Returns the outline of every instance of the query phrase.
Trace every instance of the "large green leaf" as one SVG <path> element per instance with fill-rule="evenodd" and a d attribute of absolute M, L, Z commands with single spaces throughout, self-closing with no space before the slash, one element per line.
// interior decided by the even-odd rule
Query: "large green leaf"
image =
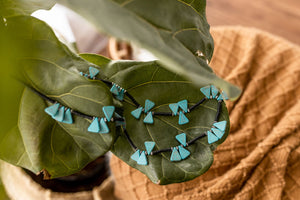
<path fill-rule="evenodd" d="M 29 15 L 36 10 L 41 9 L 50 9 L 55 3 L 55 1 L 53 0 L 1 0 L 0 3 L 0 16 L 7 17 L 9 17 L 19 15 Z"/>
<path fill-rule="evenodd" d="M 132 42 L 139 46 L 150 50 L 166 68 L 187 77 L 199 86 L 206 84 L 213 84 L 225 90 L 232 99 L 237 98 L 240 93 L 238 88 L 217 77 L 212 71 L 206 63 L 205 59 L 195 56 L 198 50 L 204 53 L 210 61 L 213 53 L 213 40 L 209 32 L 209 26 L 206 21 L 205 12 L 206 0 L 109 0 L 86 0 L 83 4 L 81 0 L 56 0 L 60 3 L 73 9 L 86 18 L 105 32 L 118 38 Z"/>
<path fill-rule="evenodd" d="M 74 116 L 75 124 L 70 124 L 58 123 L 49 116 L 45 114 L 44 110 L 47 106 L 44 100 L 39 97 L 30 90 L 26 88 L 22 100 L 19 121 L 19 127 L 23 140 L 27 155 L 32 165 L 30 169 L 36 172 L 45 169 L 54 177 L 63 176 L 77 172 L 87 164 L 108 151 L 111 147 L 114 137 L 114 125 L 110 124 L 110 134 L 100 134 L 90 133 L 86 130 L 91 121 L 83 118 Z M 103 105 L 94 106 L 92 102 L 86 101 L 84 106 L 93 108 L 99 112 L 102 106 Z M 91 89 L 91 84 L 90 87 L 83 87 L 83 89 L 103 95 L 103 91 L 96 89 Z M 94 101 L 98 100 L 96 97 Z"/>
<path fill-rule="evenodd" d="M 114 82 L 125 88 L 143 107 L 146 98 L 156 103 L 153 112 L 170 112 L 168 105 L 184 99 L 188 100 L 190 106 L 195 104 L 204 97 L 200 90 L 189 81 L 176 74 L 172 73 L 161 67 L 155 62 L 146 62 L 146 63 L 127 61 L 121 62 L 112 62 L 105 67 L 105 74 Z M 186 148 L 192 153 L 187 159 L 179 162 L 170 162 L 171 151 L 160 155 L 148 156 L 149 165 L 145 166 L 139 165 L 129 157 L 135 152 L 128 142 L 125 136 L 121 133 L 113 147 L 112 152 L 131 166 L 139 170 L 148 176 L 154 183 L 161 184 L 167 184 L 177 182 L 181 182 L 190 180 L 202 174 L 209 169 L 213 161 L 213 151 L 217 146 L 225 140 L 229 131 L 229 119 L 227 110 L 225 104 L 223 103 L 220 121 L 225 120 L 228 122 L 226 132 L 223 138 L 213 145 L 209 145 L 206 137 L 199 140 L 194 144 Z M 186 114 L 190 121 L 187 125 L 178 125 L 178 116 L 167 117 L 165 116 L 154 116 L 154 124 L 146 125 L 143 121 L 145 114 L 138 120 L 133 117 L 130 112 L 137 108 L 127 97 L 124 102 L 124 116 L 126 120 L 126 128 L 132 140 L 139 149 L 145 150 L 144 141 L 153 141 L 156 143 L 155 150 L 177 146 L 179 144 L 175 137 L 179 133 L 186 132 L 188 141 L 194 138 L 200 134 L 210 129 L 214 120 L 217 110 L 217 100 L 208 100 L 191 112 Z"/>
<path fill-rule="evenodd" d="M 43 111 L 49 104 L 33 93 L 27 90 L 24 93 L 20 106 L 19 121 L 18 126 L 13 127 L 9 133 L 2 132 L 0 136 L 0 158 L 13 164 L 27 168 L 35 172 L 45 169 L 54 177 L 63 176 L 71 174 L 78 171 L 90 162 L 110 149 L 115 139 L 115 127 L 113 123 L 109 124 L 110 134 L 99 134 L 89 133 L 87 129 L 91 121 L 73 115 L 75 123 L 70 125 L 62 123 L 57 123 Z M 107 86 L 100 81 L 90 81 L 79 75 L 79 71 L 88 72 L 89 66 L 97 67 L 72 53 L 66 46 L 59 42 L 50 28 L 44 23 L 32 17 L 19 16 L 17 17 L 7 18 L 7 27 L 8 31 L 16 42 L 21 45 L 23 51 L 16 52 L 14 59 L 18 61 L 16 65 L 12 66 L 16 69 L 14 76 L 21 81 L 27 86 L 51 98 L 72 109 L 91 116 L 104 117 L 102 110 L 103 106 L 112 104 L 112 96 Z M 16 138 L 14 141 L 12 135 Z M 14 151 L 18 153 L 10 153 Z"/>

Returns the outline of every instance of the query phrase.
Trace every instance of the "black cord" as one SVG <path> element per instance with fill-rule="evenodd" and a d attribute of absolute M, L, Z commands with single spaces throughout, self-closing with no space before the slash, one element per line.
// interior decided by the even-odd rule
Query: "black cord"
<path fill-rule="evenodd" d="M 89 115 L 84 114 L 80 112 L 73 110 L 71 110 L 71 114 L 72 113 L 75 115 L 85 118 L 92 120 L 93 120 L 94 117 Z"/>
<path fill-rule="evenodd" d="M 166 148 L 168 149 L 163 149 L 155 151 L 152 151 L 151 154 L 153 155 L 161 153 L 166 152 L 172 151 L 172 148 Z"/>
<path fill-rule="evenodd" d="M 52 99 L 41 93 L 33 88 L 29 87 L 30 89 L 42 98 L 50 102 L 51 103 L 56 103 L 56 101 Z M 123 130 L 124 134 L 130 145 L 134 150 L 138 150 L 137 146 L 135 145 L 128 134 L 127 130 L 125 129 Z M 89 115 L 84 114 L 80 112 L 73 110 L 70 111 L 75 115 L 92 120 L 94 119 L 94 117 Z M 219 101 L 218 104 L 217 112 L 215 117 L 215 121 L 218 121 L 219 119 L 222 108 L 222 101 Z M 208 135 L 206 133 L 202 133 L 202 134 L 193 139 L 188 142 L 187 141 L 187 145 L 190 145 L 194 143 L 198 140 Z M 167 149 L 163 149 L 151 152 L 151 155 L 160 154 L 158 153 L 168 152 L 172 151 L 172 148 L 165 148 Z M 172 112 L 153 112 L 153 115 L 160 116 L 172 116 Z M 191 111 L 208 99 L 205 97 L 202 99 L 194 105 L 189 108 L 189 111 Z M 127 97 L 131 99 L 132 101 L 136 106 L 136 107 L 140 107 L 140 105 L 127 91 L 126 93 Z M 97 79 L 107 84 L 112 85 L 113 83 L 109 81 L 100 79 Z M 124 118 L 117 117 L 116 116 L 115 121 L 125 121 Z"/>
<path fill-rule="evenodd" d="M 198 140 L 206 136 L 206 133 L 202 133 L 202 134 L 193 139 L 188 142 L 187 143 L 188 146 L 192 144 Z"/>
<path fill-rule="evenodd" d="M 126 129 L 123 130 L 125 131 L 123 131 L 126 137 L 126 138 L 133 149 L 137 150 L 138 149 L 134 144 L 128 134 Z"/>
<path fill-rule="evenodd" d="M 189 108 L 190 111 L 194 110 L 195 108 L 204 102 L 207 98 L 205 97 L 202 99 L 194 105 Z"/>
<path fill-rule="evenodd" d="M 32 91 L 42 98 L 48 101 L 53 104 L 57 102 L 56 101 L 50 98 L 43 94 L 31 87 L 27 87 L 30 89 L 32 90 L 30 91 Z"/>
<path fill-rule="evenodd" d="M 153 112 L 152 114 L 155 116 L 172 116 L 172 113 L 162 112 Z"/>
<path fill-rule="evenodd" d="M 217 112 L 215 118 L 216 123 L 218 121 L 219 121 L 220 114 L 222 109 L 222 101 L 219 101 L 218 103 Z"/>
<path fill-rule="evenodd" d="M 140 107 L 140 104 L 135 100 L 133 96 L 131 96 L 126 90 L 125 94 L 130 100 L 131 98 L 131 100 L 135 105 L 137 108 Z"/>

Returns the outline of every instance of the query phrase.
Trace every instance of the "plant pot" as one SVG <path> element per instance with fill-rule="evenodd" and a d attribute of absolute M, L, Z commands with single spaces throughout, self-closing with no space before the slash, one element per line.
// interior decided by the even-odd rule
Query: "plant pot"
<path fill-rule="evenodd" d="M 116 199 L 113 196 L 113 187 L 114 185 L 112 179 L 108 173 L 107 163 L 103 157 L 91 163 L 80 172 L 70 176 L 58 178 L 50 180 L 43 180 L 41 175 L 36 175 L 29 171 L 9 164 L 5 162 L 1 162 L 1 177 L 5 188 L 9 197 L 14 200 L 80 200 L 99 200 L 103 199 L 108 200 Z"/>

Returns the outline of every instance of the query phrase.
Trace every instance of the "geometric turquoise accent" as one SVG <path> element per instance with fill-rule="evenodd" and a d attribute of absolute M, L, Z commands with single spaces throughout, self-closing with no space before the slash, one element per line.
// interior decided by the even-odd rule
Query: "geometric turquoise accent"
<path fill-rule="evenodd" d="M 58 120 L 56 121 L 62 122 L 64 118 L 65 107 L 63 105 L 56 114 L 56 115 L 53 116 L 53 119 Z"/>
<path fill-rule="evenodd" d="M 176 147 L 174 147 L 172 151 L 172 153 L 170 159 L 172 161 L 180 161 L 181 159 L 181 157 Z"/>
<path fill-rule="evenodd" d="M 57 112 L 60 105 L 59 103 L 55 103 L 57 104 L 53 104 L 52 106 L 46 108 L 44 111 L 48 114 L 53 117 L 55 115 L 56 115 Z"/>
<path fill-rule="evenodd" d="M 145 150 L 144 152 L 143 150 L 137 162 L 137 164 L 142 165 L 147 165 L 148 164 L 147 159 L 145 154 Z"/>
<path fill-rule="evenodd" d="M 147 99 L 146 98 L 145 104 L 145 108 L 144 112 L 146 113 L 152 109 L 155 105 L 155 103 Z"/>
<path fill-rule="evenodd" d="M 131 155 L 131 159 L 135 160 L 133 161 L 138 161 L 138 160 L 140 156 L 140 150 L 138 150 L 133 154 Z"/>
<path fill-rule="evenodd" d="M 91 132 L 98 133 L 100 131 L 100 127 L 98 118 L 96 116 L 93 121 L 88 128 L 88 131 Z"/>
<path fill-rule="evenodd" d="M 219 121 L 221 122 L 217 122 L 212 125 L 214 126 L 223 132 L 225 131 L 227 121 Z"/>
<path fill-rule="evenodd" d="M 117 86 L 115 85 L 117 84 L 113 84 L 110 90 L 111 92 L 112 93 L 116 95 L 120 94 L 119 93 L 119 90 Z"/>
<path fill-rule="evenodd" d="M 221 100 L 228 100 L 229 99 L 227 95 L 223 90 L 222 92 L 217 99 L 218 101 Z"/>
<path fill-rule="evenodd" d="M 169 107 L 175 116 L 176 116 L 178 111 L 178 107 L 179 107 L 177 103 L 172 103 L 174 104 L 169 104 Z"/>
<path fill-rule="evenodd" d="M 102 119 L 101 117 L 100 122 L 100 129 L 99 133 L 104 134 L 109 133 L 109 129 L 103 117 Z"/>
<path fill-rule="evenodd" d="M 222 92 L 223 99 L 228 100 L 229 99 L 227 94 L 223 91 Z"/>
<path fill-rule="evenodd" d="M 183 159 L 187 158 L 190 154 L 190 152 L 181 146 L 178 146 L 179 150 L 179 153 L 181 157 L 181 159 Z"/>
<path fill-rule="evenodd" d="M 211 131 L 220 139 L 223 137 L 224 133 L 224 132 L 220 130 L 215 128 L 211 128 Z"/>
<path fill-rule="evenodd" d="M 223 96 L 224 95 L 220 94 L 217 99 L 218 101 L 223 100 L 224 100 L 223 97 Z"/>
<path fill-rule="evenodd" d="M 210 97 L 210 93 L 211 87 L 209 86 L 205 86 L 207 87 L 203 87 L 199 90 L 209 99 Z"/>
<path fill-rule="evenodd" d="M 150 155 L 155 145 L 155 142 L 151 141 L 148 141 L 144 142 L 146 150 L 148 155 Z"/>
<path fill-rule="evenodd" d="M 217 95 L 219 91 L 218 90 L 214 85 L 211 85 L 211 90 L 212 98 L 215 98 Z"/>
<path fill-rule="evenodd" d="M 122 88 L 120 92 L 119 90 L 119 94 L 117 95 L 116 96 L 117 99 L 121 101 L 123 101 L 124 97 L 124 94 L 125 90 L 123 89 Z"/>
<path fill-rule="evenodd" d="M 184 115 L 182 111 L 180 111 L 179 114 L 179 123 L 178 121 L 179 125 L 187 124 L 189 121 L 189 119 Z"/>
<path fill-rule="evenodd" d="M 183 146 L 186 146 L 186 134 L 184 133 L 183 133 L 176 135 L 175 139 L 176 138 Z"/>
<path fill-rule="evenodd" d="M 103 106 L 102 109 L 106 118 L 109 123 L 110 121 L 111 120 L 115 110 L 115 107 L 113 106 Z"/>
<path fill-rule="evenodd" d="M 178 104 L 181 109 L 185 112 L 188 112 L 188 101 L 186 100 L 181 100 L 183 101 L 179 101 Z"/>
<path fill-rule="evenodd" d="M 89 67 L 90 78 L 94 78 L 99 72 L 99 70 L 93 67 Z"/>
<path fill-rule="evenodd" d="M 146 117 L 145 117 L 143 122 L 149 124 L 153 124 L 154 123 L 152 113 L 153 112 L 149 112 Z"/>
<path fill-rule="evenodd" d="M 137 119 L 139 119 L 142 112 L 143 107 L 140 107 L 131 112 L 132 115 Z"/>
<path fill-rule="evenodd" d="M 211 144 L 217 141 L 218 141 L 218 139 L 211 131 L 207 131 L 208 141 L 209 144 Z"/>
<path fill-rule="evenodd" d="M 63 123 L 72 124 L 73 122 L 72 116 L 70 108 L 68 108 L 65 113 L 63 121 L 62 120 Z"/>

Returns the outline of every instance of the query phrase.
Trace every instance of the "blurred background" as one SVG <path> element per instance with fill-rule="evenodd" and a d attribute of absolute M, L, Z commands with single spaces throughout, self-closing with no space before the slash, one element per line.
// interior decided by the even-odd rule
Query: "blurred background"
<path fill-rule="evenodd" d="M 277 0 L 234 0 L 230 1 L 226 0 L 207 0 L 207 16 L 208 22 L 212 27 L 217 26 L 231 25 L 253 27 L 266 31 L 284 38 L 289 41 L 298 45 L 300 44 L 300 0 L 287 0 L 283 1 Z M 101 53 L 108 56 L 108 53 L 105 49 L 108 43 L 108 39 L 102 35 L 99 34 L 96 29 L 85 20 L 71 11 L 61 6 L 56 6 L 50 11 L 38 11 L 32 15 L 45 21 L 56 30 L 60 37 L 72 43 L 76 41 L 79 52 Z"/>

